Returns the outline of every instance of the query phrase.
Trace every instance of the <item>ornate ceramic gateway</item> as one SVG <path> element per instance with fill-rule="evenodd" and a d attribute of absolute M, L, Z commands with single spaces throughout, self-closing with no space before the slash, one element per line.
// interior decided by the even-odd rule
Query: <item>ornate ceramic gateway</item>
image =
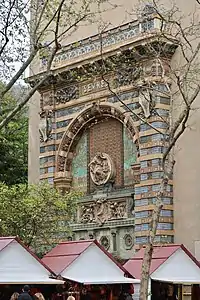
<path fill-rule="evenodd" d="M 109 181 L 113 180 L 115 175 L 115 169 L 112 160 L 108 154 L 99 152 L 101 153 L 97 153 L 90 163 L 89 165 L 90 169 L 90 175 L 93 182 L 97 185 L 101 185 L 105 184 Z"/>

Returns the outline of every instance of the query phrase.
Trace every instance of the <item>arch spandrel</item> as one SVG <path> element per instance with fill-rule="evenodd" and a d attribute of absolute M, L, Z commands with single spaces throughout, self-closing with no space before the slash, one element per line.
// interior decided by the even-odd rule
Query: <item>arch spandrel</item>
<path fill-rule="evenodd" d="M 59 186 L 62 181 L 66 183 L 66 177 L 67 179 L 68 185 L 67 189 L 69 189 L 71 185 L 72 179 L 71 170 L 70 170 L 73 157 L 73 151 L 80 137 L 80 133 L 91 124 L 94 120 L 102 120 L 107 117 L 116 119 L 122 123 L 128 130 L 133 138 L 138 148 L 138 135 L 139 137 L 138 129 L 134 125 L 134 123 L 132 119 L 125 109 L 116 106 L 107 102 L 99 104 L 93 103 L 80 112 L 76 118 L 69 124 L 62 138 L 61 142 L 59 146 L 57 155 L 56 164 L 55 185 L 59 187 Z"/>

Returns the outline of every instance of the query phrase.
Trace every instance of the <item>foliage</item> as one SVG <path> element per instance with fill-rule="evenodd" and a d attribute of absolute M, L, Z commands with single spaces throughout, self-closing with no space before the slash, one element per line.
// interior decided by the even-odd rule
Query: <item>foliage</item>
<path fill-rule="evenodd" d="M 28 156 L 28 118 L 26 112 L 25 108 L 18 113 L 6 127 L 1 130 L 0 135 L 0 145 L 1 143 L 0 152 L 0 181 L 4 182 L 9 185 L 14 184 L 25 183 L 27 182 Z M 16 105 L 17 102 L 11 93 L 8 93 L 1 103 L 0 112 L 0 120 L 4 118 L 5 114 Z M 4 85 L 0 83 L 0 90 L 2 90 Z"/>
<path fill-rule="evenodd" d="M 32 185 L 28 186 L 23 184 L 18 185 L 8 186 L 0 182 L 0 236 L 19 236 L 20 238 L 26 245 L 31 246 L 38 251 L 42 243 L 49 245 L 56 241 L 55 234 L 62 232 L 65 234 L 65 239 L 69 233 L 69 223 L 74 214 L 76 206 L 76 200 L 81 195 L 77 192 L 72 192 L 62 195 L 52 186 L 47 183 L 43 183 L 36 185 Z"/>

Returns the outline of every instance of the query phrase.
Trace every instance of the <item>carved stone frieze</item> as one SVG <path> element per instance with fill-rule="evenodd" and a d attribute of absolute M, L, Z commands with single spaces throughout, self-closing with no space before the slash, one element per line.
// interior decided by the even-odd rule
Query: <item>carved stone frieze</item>
<path fill-rule="evenodd" d="M 78 86 L 74 85 L 72 85 L 58 90 L 56 91 L 54 96 L 56 104 L 66 103 L 67 102 L 74 99 L 77 99 L 79 95 L 78 90 Z"/>
<path fill-rule="evenodd" d="M 63 141 L 61 149 L 63 151 L 68 151 L 70 145 L 72 141 L 72 138 L 68 137 L 70 136 L 65 135 L 63 139 Z"/>
<path fill-rule="evenodd" d="M 118 219 L 122 219 L 127 217 L 126 204 L 126 202 L 124 201 L 117 202 L 109 201 L 106 199 L 98 199 L 96 202 L 90 203 L 85 204 L 80 207 L 79 221 L 82 223 L 96 223 L 101 226 L 102 225 L 106 222 L 112 220 Z"/>
<path fill-rule="evenodd" d="M 53 104 L 53 92 L 52 90 L 48 92 L 43 94 L 42 105 L 42 107 L 48 106 L 52 106 Z"/>
<path fill-rule="evenodd" d="M 114 179 L 115 174 L 115 170 L 114 165 L 111 158 L 108 154 L 99 152 L 101 153 L 99 153 L 96 154 L 89 164 L 90 171 L 90 175 L 93 182 L 97 185 L 101 185 L 105 184 L 110 181 Z"/>
<path fill-rule="evenodd" d="M 127 65 L 122 68 L 121 68 L 116 72 L 115 85 L 117 87 L 125 86 L 126 85 L 130 85 L 138 79 L 139 79 L 143 71 L 142 65 L 133 66 L 129 66 L 129 64 L 127 64 Z"/>
<path fill-rule="evenodd" d="M 63 172 L 65 168 L 65 157 L 59 155 L 57 159 L 58 172 Z"/>

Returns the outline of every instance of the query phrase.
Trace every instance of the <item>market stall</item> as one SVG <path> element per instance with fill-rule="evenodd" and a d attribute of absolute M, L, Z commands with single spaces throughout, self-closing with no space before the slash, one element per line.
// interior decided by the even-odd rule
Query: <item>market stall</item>
<path fill-rule="evenodd" d="M 138 279 L 134 279 L 132 275 L 119 264 L 114 259 L 97 241 L 91 240 L 87 241 L 84 240 L 80 241 L 63 242 L 58 245 L 47 254 L 46 254 L 42 260 L 46 265 L 62 278 L 66 279 L 68 286 L 65 292 L 70 293 L 81 298 L 85 295 L 86 291 L 89 298 L 96 299 L 101 299 L 105 296 L 105 299 L 112 299 L 119 298 L 119 294 L 123 292 L 131 293 L 131 288 L 132 284 L 139 284 L 140 280 Z"/>
<path fill-rule="evenodd" d="M 55 279 L 55 275 L 53 271 L 47 266 L 28 248 L 17 238 L 13 237 L 0 237 L 0 284 L 9 285 L 39 284 L 46 284 L 50 285 L 54 284 L 63 284 L 63 281 Z"/>
<path fill-rule="evenodd" d="M 151 300 L 157 299 L 162 296 L 162 299 L 166 299 L 170 296 L 172 300 L 175 299 L 191 299 L 192 295 L 192 285 L 200 285 L 200 264 L 190 252 L 182 245 L 165 245 L 167 246 L 154 247 L 150 271 L 150 278 L 149 287 L 151 290 L 152 297 L 151 295 Z M 136 278 L 141 279 L 141 271 L 145 248 L 142 248 L 136 253 L 134 257 L 125 263 L 124 268 Z"/>

